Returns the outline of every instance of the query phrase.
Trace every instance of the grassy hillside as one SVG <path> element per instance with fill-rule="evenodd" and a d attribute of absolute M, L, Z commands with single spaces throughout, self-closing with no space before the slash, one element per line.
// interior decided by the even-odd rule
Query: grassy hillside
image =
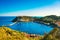
<path fill-rule="evenodd" d="M 30 36 L 29 34 L 21 32 L 16 31 L 6 27 L 0 27 L 0 40 L 39 40 L 43 37 L 41 36 L 36 36 L 38 37 Z"/>
<path fill-rule="evenodd" d="M 48 34 L 43 35 L 45 36 L 35 35 L 37 36 L 29 34 L 22 32 L 16 31 L 6 27 L 0 27 L 0 40 L 60 40 L 60 32 L 59 28 L 55 28 Z"/>
<path fill-rule="evenodd" d="M 54 28 L 48 35 L 44 35 L 46 36 L 42 39 L 45 40 L 60 40 L 60 29 L 59 28 Z"/>

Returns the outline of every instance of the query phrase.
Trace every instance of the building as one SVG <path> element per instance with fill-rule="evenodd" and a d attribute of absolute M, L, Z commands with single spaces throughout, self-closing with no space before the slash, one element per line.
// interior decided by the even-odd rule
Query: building
<path fill-rule="evenodd" d="M 55 24 L 58 24 L 56 25 L 60 26 L 60 21 L 56 21 Z"/>

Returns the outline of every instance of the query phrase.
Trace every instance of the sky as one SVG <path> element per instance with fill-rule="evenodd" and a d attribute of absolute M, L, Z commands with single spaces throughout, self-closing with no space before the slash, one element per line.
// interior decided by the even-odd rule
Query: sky
<path fill-rule="evenodd" d="M 60 0 L 0 0 L 0 16 L 41 16 L 54 15 L 60 16 Z"/>

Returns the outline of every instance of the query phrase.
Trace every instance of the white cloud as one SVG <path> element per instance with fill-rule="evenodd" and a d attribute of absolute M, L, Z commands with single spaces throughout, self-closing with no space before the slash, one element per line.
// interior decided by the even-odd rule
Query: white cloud
<path fill-rule="evenodd" d="M 51 15 L 55 15 L 60 16 L 60 4 L 59 6 L 60 2 L 55 2 L 55 3 L 49 6 L 40 8 L 33 9 L 21 11 L 13 12 L 8 13 L 4 14 L 1 14 L 0 16 L 42 16 Z"/>

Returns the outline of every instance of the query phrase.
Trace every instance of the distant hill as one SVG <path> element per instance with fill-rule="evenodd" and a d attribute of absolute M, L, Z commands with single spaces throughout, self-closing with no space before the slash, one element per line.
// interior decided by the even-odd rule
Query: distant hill
<path fill-rule="evenodd" d="M 58 26 L 54 24 L 58 21 L 60 21 L 60 16 L 53 15 L 49 15 L 49 16 L 42 17 L 38 17 L 34 16 L 36 17 L 26 16 L 17 16 L 14 20 L 13 18 L 12 22 L 18 22 L 22 21 L 27 22 L 31 21 L 32 22 L 40 23 L 48 25 L 51 25 Z M 60 25 L 60 24 L 59 23 L 59 25 Z"/>
<path fill-rule="evenodd" d="M 47 16 L 39 18 L 37 19 L 36 17 L 35 21 L 41 21 L 49 23 L 49 22 L 52 23 L 50 22 L 60 21 L 60 16 L 52 15 L 48 16 Z"/>
<path fill-rule="evenodd" d="M 60 20 L 60 16 L 52 15 L 48 16 L 46 16 L 40 19 L 42 19 L 46 21 L 56 21 Z"/>
<path fill-rule="evenodd" d="M 34 20 L 33 19 L 33 17 L 29 16 L 17 16 L 16 18 L 12 20 L 12 22 L 16 22 L 25 21 L 26 22 Z"/>
<path fill-rule="evenodd" d="M 49 16 L 42 17 L 38 17 L 34 16 L 36 17 L 28 16 L 18 16 L 12 21 L 16 21 L 20 19 L 26 20 L 29 19 L 29 21 L 41 21 L 52 22 L 59 20 L 60 22 L 60 16 L 53 15 L 49 15 Z"/>

